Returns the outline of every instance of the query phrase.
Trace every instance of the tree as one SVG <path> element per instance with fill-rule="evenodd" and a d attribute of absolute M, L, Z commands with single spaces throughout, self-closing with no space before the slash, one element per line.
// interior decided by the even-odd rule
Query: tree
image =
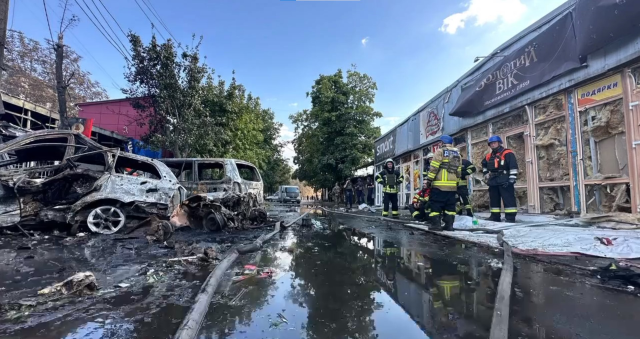
<path fill-rule="evenodd" d="M 375 120 L 383 116 L 371 106 L 374 102 L 377 86 L 371 77 L 366 74 L 358 72 L 354 66 L 347 72 L 346 80 L 341 69 L 331 75 L 320 75 L 306 96 L 311 98 L 312 108 L 295 113 L 290 117 L 295 127 L 294 149 L 296 153 L 294 163 L 299 166 L 294 174 L 297 179 L 307 182 L 316 189 L 332 187 L 337 182 L 343 182 L 353 174 L 355 170 L 373 159 L 374 140 L 380 136 L 380 129 L 374 125 Z"/>
<path fill-rule="evenodd" d="M 153 35 L 148 45 L 144 45 L 141 39 L 137 34 L 130 32 L 128 38 L 131 45 L 132 59 L 128 65 L 125 77 L 129 84 L 128 88 L 123 89 L 123 93 L 131 100 L 131 104 L 140 114 L 139 125 L 148 125 L 148 132 L 142 139 L 153 147 L 171 150 L 176 157 L 182 157 L 207 148 L 212 135 L 216 135 L 220 131 L 203 106 L 205 92 L 205 82 L 212 83 L 213 71 L 201 62 L 199 53 L 200 41 L 193 47 L 186 46 L 182 53 L 178 54 L 174 42 L 170 39 L 160 44 Z"/>
<path fill-rule="evenodd" d="M 8 34 L 5 60 L 6 70 L 3 74 L 0 86 L 2 90 L 12 95 L 54 110 L 58 109 L 58 99 L 56 89 L 55 62 L 55 53 L 53 49 L 32 38 L 27 37 L 23 32 L 10 30 Z M 92 80 L 91 73 L 82 69 L 80 65 L 82 58 L 79 54 L 68 46 L 65 46 L 65 56 L 63 66 L 64 77 L 70 80 L 66 91 L 67 101 L 66 108 L 71 116 L 76 112 L 75 104 L 79 102 L 108 99 L 107 92 L 99 82 Z"/>

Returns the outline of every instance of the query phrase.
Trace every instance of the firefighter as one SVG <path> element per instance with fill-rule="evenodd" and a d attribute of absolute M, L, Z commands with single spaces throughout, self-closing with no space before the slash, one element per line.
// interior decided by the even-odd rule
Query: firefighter
<path fill-rule="evenodd" d="M 431 163 L 427 178 L 431 186 L 430 203 L 431 211 L 429 215 L 429 221 L 434 230 L 442 230 L 442 220 L 445 224 L 445 230 L 453 230 L 453 225 L 456 213 L 456 198 L 458 181 L 461 175 L 461 157 L 457 148 L 453 147 L 453 137 L 444 134 L 440 139 L 444 145 L 437 150 Z"/>
<path fill-rule="evenodd" d="M 429 195 L 431 190 L 428 186 L 428 182 L 426 178 L 423 181 L 422 189 L 415 194 L 411 205 L 409 205 L 409 209 L 413 217 L 414 218 L 419 221 L 426 221 L 426 218 L 429 212 L 430 214 L 429 201 Z"/>
<path fill-rule="evenodd" d="M 472 207 L 469 200 L 468 181 L 469 176 L 477 171 L 476 167 L 467 159 L 462 159 L 462 164 L 461 175 L 460 179 L 458 183 L 457 193 L 461 204 L 461 208 L 459 214 L 462 215 L 466 209 L 466 215 L 473 218 Z"/>
<path fill-rule="evenodd" d="M 428 176 L 430 166 L 432 159 L 433 161 L 434 153 L 430 152 L 426 157 L 424 162 L 423 173 L 423 177 L 425 180 Z"/>
<path fill-rule="evenodd" d="M 504 148 L 502 140 L 499 136 L 491 136 L 488 140 L 488 144 L 492 151 L 486 155 L 482 162 L 482 167 L 485 181 L 489 187 L 490 207 L 490 215 L 489 220 L 498 222 L 501 221 L 501 199 L 504 206 L 505 218 L 507 222 L 515 222 L 517 212 L 517 208 L 514 185 L 515 185 L 518 172 L 518 165 L 515 155 L 512 150 Z"/>
<path fill-rule="evenodd" d="M 383 186 L 383 209 L 382 216 L 385 217 L 389 215 L 389 204 L 391 204 L 392 217 L 396 218 L 399 216 L 398 207 L 398 187 L 403 181 L 403 177 L 399 171 L 395 169 L 395 162 L 391 159 L 387 159 L 385 162 L 384 169 L 376 175 L 376 181 Z"/>

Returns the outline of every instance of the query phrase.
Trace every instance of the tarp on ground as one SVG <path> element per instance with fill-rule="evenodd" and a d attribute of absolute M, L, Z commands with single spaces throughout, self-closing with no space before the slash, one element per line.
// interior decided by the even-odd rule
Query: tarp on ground
<path fill-rule="evenodd" d="M 446 232 L 447 235 L 463 240 L 475 242 L 497 247 L 497 235 L 477 232 L 466 232 L 462 230 L 473 228 L 484 228 L 492 230 L 501 230 L 504 234 L 504 238 L 513 248 L 532 254 L 583 254 L 600 257 L 613 258 L 640 258 L 640 230 L 615 230 L 581 226 L 578 220 L 568 219 L 561 221 L 551 221 L 528 223 L 499 223 L 481 220 L 479 226 L 473 226 L 471 217 L 457 216 L 454 228 L 459 231 Z M 609 238 L 613 244 L 609 246 L 604 245 L 598 238 Z"/>

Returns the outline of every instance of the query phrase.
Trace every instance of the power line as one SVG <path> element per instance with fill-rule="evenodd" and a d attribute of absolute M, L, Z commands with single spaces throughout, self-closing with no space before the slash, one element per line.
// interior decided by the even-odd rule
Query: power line
<path fill-rule="evenodd" d="M 129 60 L 128 58 L 108 37 L 107 38 L 108 32 L 106 36 L 105 34 L 91 18 L 84 9 L 79 3 L 78 0 L 74 0 L 76 3 L 81 9 L 85 15 L 92 23 L 103 36 L 123 57 L 127 62 L 128 64 Z"/>
<path fill-rule="evenodd" d="M 129 55 L 131 57 L 130 53 L 128 53 L 128 49 L 127 48 L 122 42 L 115 31 L 111 26 L 108 21 L 102 13 L 102 12 L 98 7 L 94 0 L 91 0 L 94 5 L 101 16 L 113 34 L 114 36 L 123 48 Z M 89 10 L 91 11 L 90 7 Z M 97 17 L 96 20 L 98 20 Z"/>
<path fill-rule="evenodd" d="M 87 47 L 83 44 L 77 36 L 70 31 L 71 34 L 79 44 L 82 48 L 94 61 L 99 68 L 111 79 L 112 83 L 112 85 L 115 84 L 116 89 L 120 89 L 123 87 L 118 84 L 118 83 L 110 74 L 100 63 L 91 53 Z"/>
<path fill-rule="evenodd" d="M 152 25 L 152 30 L 155 26 L 153 22 L 147 14 L 139 3 L 138 0 L 134 0 L 143 13 L 147 18 Z M 162 38 L 166 42 L 167 39 L 164 37 L 160 31 L 156 29 L 158 33 Z"/>
<path fill-rule="evenodd" d="M 45 0 L 43 0 L 43 4 L 45 12 L 47 23 L 51 39 L 52 44 L 54 41 L 52 34 L 51 28 L 50 26 L 50 22 L 49 18 L 46 4 Z"/>
<path fill-rule="evenodd" d="M 159 21 L 161 25 L 169 34 L 174 40 L 177 44 L 177 40 L 173 35 L 167 26 L 164 22 L 160 17 L 155 8 L 150 8 L 153 7 L 150 0 L 141 0 L 149 10 L 154 17 Z M 146 3 L 148 2 L 149 4 Z"/>
<path fill-rule="evenodd" d="M 122 28 L 118 22 L 115 18 L 110 12 L 107 8 L 102 1 L 103 0 L 99 0 L 99 1 L 105 9 L 111 18 L 112 18 L 119 28 L 126 38 L 127 34 Z"/>

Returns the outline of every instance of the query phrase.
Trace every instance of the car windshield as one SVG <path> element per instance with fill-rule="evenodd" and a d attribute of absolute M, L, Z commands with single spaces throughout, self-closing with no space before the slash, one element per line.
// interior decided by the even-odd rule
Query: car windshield
<path fill-rule="evenodd" d="M 298 192 L 299 192 L 299 188 L 297 187 L 286 187 L 285 190 L 287 193 Z"/>

